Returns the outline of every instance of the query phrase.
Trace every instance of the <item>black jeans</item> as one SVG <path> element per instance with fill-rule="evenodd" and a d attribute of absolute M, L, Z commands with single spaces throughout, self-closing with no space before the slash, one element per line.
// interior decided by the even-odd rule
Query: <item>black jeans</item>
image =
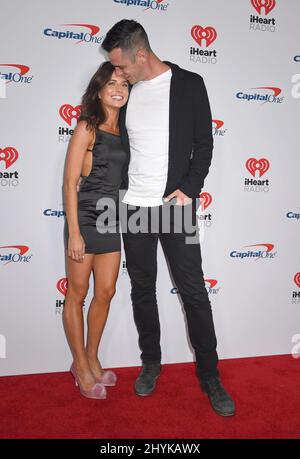
<path fill-rule="evenodd" d="M 195 352 L 198 376 L 203 380 L 212 375 L 217 376 L 218 372 L 217 368 L 218 358 L 216 349 L 217 343 L 214 327 L 211 306 L 203 277 L 201 253 L 199 238 L 193 240 L 197 243 L 186 243 L 187 234 L 195 235 L 198 230 L 198 220 L 196 214 L 197 204 L 195 198 L 192 203 L 188 205 L 192 211 L 192 224 L 197 227 L 193 233 L 184 231 L 175 232 L 176 220 L 175 215 L 182 213 L 182 207 L 169 203 L 156 207 L 156 217 L 150 214 L 151 208 L 143 207 L 133 207 L 121 202 L 121 227 L 128 272 L 131 280 L 131 296 L 133 307 L 133 313 L 139 336 L 139 345 L 142 351 L 141 356 L 143 364 L 161 362 L 160 333 L 160 327 L 156 293 L 157 261 L 157 247 L 159 238 L 178 291 L 182 299 L 186 315 L 190 340 Z M 148 232 L 139 232 L 135 234 L 131 231 L 124 232 L 124 224 L 128 224 L 130 217 L 138 211 L 149 217 L 146 229 Z M 162 232 L 162 216 L 166 210 L 170 211 L 170 232 Z M 149 231 L 151 222 L 159 216 L 158 232 Z"/>

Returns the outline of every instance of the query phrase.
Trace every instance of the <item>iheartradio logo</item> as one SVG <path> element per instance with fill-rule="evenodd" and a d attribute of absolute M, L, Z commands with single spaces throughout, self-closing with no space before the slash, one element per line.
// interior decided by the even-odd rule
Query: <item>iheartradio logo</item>
<path fill-rule="evenodd" d="M 202 192 L 201 194 L 200 192 L 200 200 L 201 210 L 203 210 L 203 211 L 208 207 L 209 207 L 212 201 L 212 197 L 210 193 L 206 192 Z"/>
<path fill-rule="evenodd" d="M 261 15 L 263 11 L 264 12 L 266 16 L 267 15 L 274 9 L 276 5 L 276 1 L 274 0 L 251 0 L 251 3 L 254 8 L 257 12 L 257 13 Z"/>
<path fill-rule="evenodd" d="M 270 166 L 268 159 L 264 158 L 259 159 L 253 158 L 249 158 L 245 164 L 246 168 L 253 177 L 254 179 L 245 178 L 244 183 L 244 192 L 269 192 L 269 179 L 265 179 L 261 180 L 260 178 L 269 170 Z M 258 175 L 258 179 L 254 178 L 257 177 Z"/>
<path fill-rule="evenodd" d="M 0 186 L 5 187 L 15 187 L 19 185 L 19 173 L 17 170 L 13 171 L 6 171 L 18 160 L 19 156 L 18 151 L 13 147 L 7 146 L 9 147 L 0 148 L 0 164 L 3 164 L 5 171 L 0 171 Z"/>
<path fill-rule="evenodd" d="M 68 280 L 65 276 L 57 281 L 56 286 L 57 290 L 65 297 L 67 292 L 68 284 Z M 56 302 L 56 306 L 55 311 L 56 309 L 56 314 L 62 314 L 64 305 L 65 305 L 65 299 L 61 300 L 62 299 L 57 299 Z"/>
<path fill-rule="evenodd" d="M 63 120 L 69 127 L 64 127 L 60 126 L 59 129 L 59 142 L 65 142 L 69 140 L 69 136 L 73 135 L 74 131 L 75 130 L 71 128 L 72 122 L 74 119 L 77 121 L 81 113 L 82 107 L 83 106 L 79 105 L 74 106 L 70 104 L 63 104 L 59 109 L 59 114 L 60 116 Z M 67 138 L 64 136 L 68 136 Z"/>
<path fill-rule="evenodd" d="M 294 281 L 298 288 L 300 289 L 300 272 L 299 272 L 297 273 L 296 273 L 294 277 Z"/>
<path fill-rule="evenodd" d="M 300 302 L 300 291 L 293 291 L 292 294 L 292 304 L 299 304 Z M 300 272 L 299 272 L 295 274 L 294 278 L 294 282 L 298 288 L 299 290 L 300 288 Z"/>
<path fill-rule="evenodd" d="M 62 295 L 66 296 L 68 281 L 69 280 L 65 277 L 58 280 L 56 285 L 57 289 Z"/>
<path fill-rule="evenodd" d="M 6 147 L 2 149 L 0 147 L 0 161 L 4 161 L 3 162 L 5 166 L 5 169 L 7 169 L 14 164 L 17 160 L 19 156 L 18 152 L 15 148 L 11 147 Z"/>
<path fill-rule="evenodd" d="M 202 47 L 204 42 L 206 47 L 210 46 L 217 38 L 217 33 L 215 29 L 211 26 L 203 27 L 199 25 L 194 25 L 191 30 L 191 34 L 193 38 L 200 47 Z"/>
<path fill-rule="evenodd" d="M 212 214 L 210 213 L 204 213 L 204 212 L 211 204 L 213 199 L 212 198 L 211 194 L 207 192 L 203 192 L 199 194 L 200 205 L 197 211 L 197 216 L 199 220 L 199 226 L 201 227 L 205 226 L 206 227 L 210 227 L 212 224 Z"/>
<path fill-rule="evenodd" d="M 78 119 L 81 113 L 81 105 L 73 106 L 69 104 L 65 104 L 61 106 L 59 110 L 59 114 L 64 121 L 71 127 L 71 123 L 73 119 Z"/>
<path fill-rule="evenodd" d="M 254 178 L 258 172 L 259 177 L 263 176 L 267 171 L 269 169 L 270 165 L 269 161 L 265 158 L 260 159 L 258 160 L 254 158 L 249 158 L 246 162 L 246 167 L 247 169 Z"/>
<path fill-rule="evenodd" d="M 190 47 L 190 61 L 198 63 L 215 64 L 217 61 L 217 54 L 216 50 L 210 50 L 200 48 L 208 48 L 215 41 L 217 37 L 217 33 L 215 28 L 211 26 L 202 27 L 201 25 L 194 25 L 191 30 L 191 36 L 198 46 L 199 47 Z"/>
<path fill-rule="evenodd" d="M 251 0 L 251 4 L 258 14 L 259 15 L 250 14 L 250 30 L 254 31 L 267 32 L 275 32 L 276 30 L 275 18 L 270 18 L 266 17 L 275 7 L 276 3 L 275 0 Z"/>

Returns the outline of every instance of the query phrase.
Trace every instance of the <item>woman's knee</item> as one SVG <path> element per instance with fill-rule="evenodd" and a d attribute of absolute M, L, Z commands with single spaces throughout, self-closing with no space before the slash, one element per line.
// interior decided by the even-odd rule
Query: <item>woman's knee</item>
<path fill-rule="evenodd" d="M 112 299 L 115 294 L 116 290 L 115 286 L 107 286 L 105 287 L 99 288 L 95 291 L 94 298 L 96 302 L 103 303 L 109 303 Z"/>
<path fill-rule="evenodd" d="M 81 282 L 71 283 L 69 281 L 68 285 L 67 294 L 68 299 L 75 301 L 79 301 L 81 302 L 85 299 L 88 292 L 89 285 Z"/>

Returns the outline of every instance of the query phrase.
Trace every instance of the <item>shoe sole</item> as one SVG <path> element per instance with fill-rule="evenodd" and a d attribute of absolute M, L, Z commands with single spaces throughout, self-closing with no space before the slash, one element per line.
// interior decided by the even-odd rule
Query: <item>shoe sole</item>
<path fill-rule="evenodd" d="M 225 417 L 230 417 L 235 415 L 235 411 L 227 413 L 221 412 L 215 409 L 212 403 L 210 401 L 210 404 L 214 412 L 219 415 Z M 208 393 L 202 388 L 203 393 L 207 395 L 209 400 L 209 398 Z"/>
<path fill-rule="evenodd" d="M 219 415 L 225 417 L 230 417 L 234 415 L 235 415 L 235 411 L 226 413 L 220 411 L 216 409 L 215 408 L 211 402 L 210 403 L 210 404 L 214 412 Z"/>
<path fill-rule="evenodd" d="M 212 407 L 214 412 L 219 415 L 225 417 L 231 417 L 235 415 L 235 412 L 229 413 L 225 413 L 218 411 Z"/>

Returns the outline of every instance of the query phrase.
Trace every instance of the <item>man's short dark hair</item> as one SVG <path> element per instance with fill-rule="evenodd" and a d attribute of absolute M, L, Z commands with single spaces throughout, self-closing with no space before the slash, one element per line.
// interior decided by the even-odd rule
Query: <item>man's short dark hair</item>
<path fill-rule="evenodd" d="M 104 40 L 102 44 L 102 48 L 106 51 L 109 52 L 116 48 L 120 48 L 124 52 L 134 52 L 139 49 L 145 49 L 149 52 L 151 50 L 147 34 L 141 24 L 134 20 L 123 19 L 117 23 L 108 31 Z"/>

